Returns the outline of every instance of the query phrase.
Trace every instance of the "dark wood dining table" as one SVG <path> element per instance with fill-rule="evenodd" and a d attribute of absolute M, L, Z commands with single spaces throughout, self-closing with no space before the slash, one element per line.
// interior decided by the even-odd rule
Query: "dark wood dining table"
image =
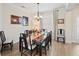
<path fill-rule="evenodd" d="M 42 55 L 42 51 L 41 46 L 46 38 L 47 36 L 47 32 L 45 32 L 41 33 L 43 32 L 39 33 L 35 36 L 33 36 L 35 35 L 31 36 L 33 42 L 38 46 L 38 51 L 40 57 Z"/>
<path fill-rule="evenodd" d="M 33 32 L 32 34 L 28 34 L 31 35 L 31 42 L 35 43 L 37 45 L 38 49 L 39 56 L 43 55 L 42 54 L 41 45 L 44 41 L 47 36 L 47 33 L 39 33 L 36 35 L 35 36 Z M 21 51 L 21 45 L 20 47 L 21 43 L 21 40 L 19 40 L 19 48 L 20 46 L 19 50 Z"/>

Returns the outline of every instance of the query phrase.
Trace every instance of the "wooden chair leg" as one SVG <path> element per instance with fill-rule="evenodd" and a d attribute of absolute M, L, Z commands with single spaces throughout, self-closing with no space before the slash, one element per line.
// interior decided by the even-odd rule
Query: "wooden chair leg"
<path fill-rule="evenodd" d="M 49 43 L 48 45 L 48 51 L 49 49 Z"/>
<path fill-rule="evenodd" d="M 12 44 L 10 44 L 10 48 L 12 51 Z"/>
<path fill-rule="evenodd" d="M 3 50 L 3 45 L 1 48 L 1 54 Z"/>
<path fill-rule="evenodd" d="M 46 46 L 45 48 L 45 55 L 47 55 Z"/>
<path fill-rule="evenodd" d="M 49 50 L 49 43 L 47 46 L 47 50 Z"/>
<path fill-rule="evenodd" d="M 39 56 L 42 56 L 42 49 L 40 44 L 39 49 Z"/>
<path fill-rule="evenodd" d="M 21 51 L 21 55 L 22 57 L 22 53 Z"/>
<path fill-rule="evenodd" d="M 30 55 L 32 56 L 32 51 L 30 52 L 31 54 Z"/>
<path fill-rule="evenodd" d="M 36 54 L 38 54 L 38 46 L 36 49 Z"/>
<path fill-rule="evenodd" d="M 52 45 L 52 38 L 50 41 L 50 45 Z"/>
<path fill-rule="evenodd" d="M 19 52 L 21 52 L 21 57 L 23 54 L 23 49 Z"/>
<path fill-rule="evenodd" d="M 12 39 L 11 46 L 11 51 L 13 47 L 13 41 Z"/>

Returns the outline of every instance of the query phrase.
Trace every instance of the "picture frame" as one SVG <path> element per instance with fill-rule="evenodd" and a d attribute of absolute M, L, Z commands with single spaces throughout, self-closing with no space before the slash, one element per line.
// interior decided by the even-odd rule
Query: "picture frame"
<path fill-rule="evenodd" d="M 23 15 L 20 19 L 20 24 L 24 26 L 28 26 L 28 17 L 24 16 Z"/>
<path fill-rule="evenodd" d="M 20 24 L 19 21 L 21 17 L 20 16 L 12 15 L 11 16 L 11 24 Z"/>
<path fill-rule="evenodd" d="M 28 17 L 24 16 L 20 17 L 22 16 L 11 15 L 11 24 L 20 24 L 24 26 L 28 26 Z"/>
<path fill-rule="evenodd" d="M 58 19 L 58 24 L 64 24 L 64 19 Z"/>

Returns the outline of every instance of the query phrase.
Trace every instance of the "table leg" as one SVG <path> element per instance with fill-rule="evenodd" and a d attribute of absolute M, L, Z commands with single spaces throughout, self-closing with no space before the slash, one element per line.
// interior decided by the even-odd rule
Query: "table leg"
<path fill-rule="evenodd" d="M 19 50 L 21 53 L 21 37 L 19 40 Z"/>
<path fill-rule="evenodd" d="M 39 45 L 39 56 L 42 56 L 42 52 L 41 45 Z"/>

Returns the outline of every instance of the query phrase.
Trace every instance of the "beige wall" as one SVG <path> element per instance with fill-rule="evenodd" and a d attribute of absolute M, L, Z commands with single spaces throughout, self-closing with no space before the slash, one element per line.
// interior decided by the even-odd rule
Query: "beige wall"
<path fill-rule="evenodd" d="M 42 25 L 41 23 L 42 27 L 42 28 L 46 29 L 48 31 L 52 31 L 52 37 L 54 40 L 54 29 L 53 16 L 53 11 L 46 11 L 48 12 L 44 12 L 39 15 L 43 16 L 42 20 L 41 21 Z"/>
<path fill-rule="evenodd" d="M 76 21 L 79 21 L 79 5 L 77 6 L 71 11 L 72 13 L 73 26 L 73 27 L 72 31 L 73 29 L 73 34 L 72 39 L 73 37 L 73 42 L 79 43 L 79 31 L 78 33 L 79 29 L 79 25 L 78 27 L 77 25 L 79 22 Z M 78 28 L 78 29 L 77 30 L 77 28 Z"/>
<path fill-rule="evenodd" d="M 64 28 L 65 30 L 65 35 L 66 43 L 78 42 L 79 40 L 78 41 L 79 37 L 79 33 L 77 36 L 77 25 L 76 20 L 78 19 L 79 15 L 79 6 L 75 6 L 71 9 L 67 10 L 64 8 L 60 8 L 58 14 L 57 12 L 58 16 L 57 14 L 58 17 L 56 18 L 60 19 L 64 18 L 64 25 L 58 25 L 57 29 L 58 28 Z"/>
<path fill-rule="evenodd" d="M 75 6 L 74 8 L 68 11 L 66 11 L 65 16 L 65 24 L 66 36 L 65 34 L 66 38 L 66 42 L 68 42 L 73 43 L 71 42 L 79 43 L 79 35 L 77 31 L 77 20 L 79 17 L 79 6 Z M 79 31 L 79 30 L 78 29 L 78 31 Z M 78 35 L 77 36 L 77 34 L 78 34 Z"/>
<path fill-rule="evenodd" d="M 2 30 L 2 4 L 0 4 L 0 30 Z M 0 45 L 1 45 L 1 38 L 0 40 Z M 0 50 L 1 50 L 1 46 L 0 46 Z M 1 52 L 0 54 L 1 56 Z"/>
<path fill-rule="evenodd" d="M 2 4 L 0 4 L 0 30 L 2 29 L 2 25 L 1 27 L 2 23 L 1 25 L 2 15 Z"/>
<path fill-rule="evenodd" d="M 5 32 L 5 36 L 6 34 L 7 41 L 13 40 L 14 42 L 15 43 L 19 41 L 19 34 L 22 32 L 24 32 L 24 30 L 29 29 L 35 28 L 32 26 L 34 25 L 34 21 L 35 19 L 34 18 L 35 14 L 31 14 L 31 12 L 29 13 L 26 11 L 24 11 L 17 7 L 7 4 L 3 4 L 2 7 L 3 12 L 2 13 L 3 18 L 2 19 L 2 23 L 1 21 L 3 29 Z M 50 12 L 49 12 L 45 13 L 47 12 L 41 13 L 41 16 L 43 16 L 42 21 L 41 20 L 42 24 L 40 24 L 44 26 L 41 26 L 49 31 L 52 30 L 53 32 L 53 15 L 52 11 Z M 24 26 L 17 24 L 11 24 L 10 21 L 11 20 L 10 15 L 16 15 L 21 16 L 25 16 L 29 17 L 29 26 Z"/>
<path fill-rule="evenodd" d="M 64 19 L 65 18 L 64 14 L 65 16 L 65 9 L 64 8 L 60 8 L 58 12 L 58 19 Z M 65 21 L 64 24 L 58 24 L 57 28 L 60 29 L 60 28 L 64 29 L 64 27 Z"/>
<path fill-rule="evenodd" d="M 46 11 L 48 12 L 44 12 L 40 14 L 42 17 L 42 21 L 41 19 L 42 24 L 42 28 L 48 29 L 46 30 L 49 31 L 53 31 L 54 26 L 53 25 L 53 11 Z"/>
<path fill-rule="evenodd" d="M 67 43 L 73 42 L 71 41 L 72 39 L 72 34 L 73 36 L 72 31 L 72 13 L 70 12 L 66 12 L 65 17 L 65 38 Z"/>
<path fill-rule="evenodd" d="M 65 29 L 65 10 L 62 6 L 61 8 L 55 9 L 54 12 L 54 29 L 55 33 L 54 31 L 55 34 L 54 35 L 56 41 L 57 39 L 58 34 L 57 36 L 58 29 Z M 64 19 L 64 24 L 58 24 L 58 19 Z"/>
<path fill-rule="evenodd" d="M 64 25 L 59 25 L 58 28 L 64 28 L 65 30 L 65 37 L 66 43 L 72 43 L 74 38 L 75 40 L 76 38 L 76 34 L 74 28 L 75 30 L 75 26 L 72 24 L 75 24 L 73 17 L 76 17 L 74 16 L 73 15 L 73 11 L 72 10 L 74 9 L 72 9 L 68 11 L 64 9 L 66 8 L 61 8 L 60 10 L 59 8 L 58 19 L 64 19 Z"/>
<path fill-rule="evenodd" d="M 3 4 L 3 12 L 1 13 L 3 13 L 2 17 L 3 15 L 2 24 L 3 30 L 4 30 L 6 35 L 7 41 L 13 40 L 14 42 L 14 43 L 19 41 L 19 34 L 25 30 L 30 29 L 31 29 L 32 22 L 31 21 L 32 19 L 31 18 L 32 16 L 23 11 L 18 8 L 11 6 L 7 4 Z M 29 26 L 23 26 L 19 24 L 11 24 L 10 20 L 11 21 L 10 15 L 11 17 L 11 15 L 24 16 L 30 17 L 29 18 Z"/>

